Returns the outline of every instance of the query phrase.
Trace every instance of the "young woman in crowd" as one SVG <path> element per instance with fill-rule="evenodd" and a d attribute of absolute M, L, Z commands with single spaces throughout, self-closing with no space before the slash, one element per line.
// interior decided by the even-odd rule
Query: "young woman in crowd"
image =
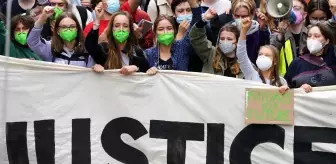
<path fill-rule="evenodd" d="M 212 43 L 207 39 L 205 27 L 208 21 L 212 20 L 216 16 L 216 12 L 211 6 L 204 15 L 202 20 L 196 23 L 193 27 L 190 33 L 190 37 L 192 45 L 196 52 L 199 56 L 203 62 L 203 67 L 202 72 L 207 73 L 222 75 L 230 77 L 235 77 L 244 78 L 240 70 L 239 65 L 237 61 L 236 54 L 236 49 L 239 36 L 239 30 L 236 26 L 228 24 L 224 26 L 220 29 L 219 36 L 216 47 L 212 46 Z"/>
<path fill-rule="evenodd" d="M 318 23 L 323 23 L 332 17 L 332 14 L 329 8 L 328 0 L 310 0 L 310 1 L 308 5 L 308 13 L 307 22 L 306 20 L 307 25 L 312 24 L 310 25 L 315 25 Z"/>
<path fill-rule="evenodd" d="M 76 18 L 72 13 L 64 13 L 56 20 L 54 29 L 54 33 L 51 41 L 41 40 L 41 33 L 44 22 L 51 16 L 54 14 L 54 7 L 47 6 L 43 10 L 43 12 L 39 19 L 35 22 L 35 26 L 31 31 L 28 36 L 28 43 L 29 47 L 45 61 L 85 67 L 93 67 L 94 62 L 90 55 L 86 52 L 84 45 L 84 36 L 79 23 Z"/>
<path fill-rule="evenodd" d="M 187 71 L 188 67 L 189 57 L 187 51 L 187 47 L 189 47 L 190 43 L 189 39 L 185 39 L 177 40 L 175 39 L 178 32 L 175 25 L 175 21 L 171 17 L 165 16 L 159 16 L 154 23 L 153 30 L 156 36 L 157 44 L 153 47 L 145 50 L 150 67 L 155 69 L 155 68 L 163 70 L 178 70 Z M 180 24 L 179 30 L 186 32 L 189 27 L 189 22 L 185 21 Z"/>
<path fill-rule="evenodd" d="M 335 41 L 331 31 L 326 25 L 322 24 L 316 24 L 311 27 L 308 31 L 307 48 L 308 52 L 294 60 L 289 67 L 285 77 L 288 83 L 290 88 L 304 88 L 306 92 L 312 91 L 312 87 L 325 86 L 332 85 L 336 85 L 336 52 Z"/>
<path fill-rule="evenodd" d="M 30 29 L 33 28 L 34 24 L 34 20 L 30 16 L 24 15 L 17 15 L 11 19 L 11 24 L 10 35 L 11 39 L 10 46 L 10 52 L 9 56 L 11 57 L 20 58 L 24 58 L 36 60 L 41 60 L 41 58 L 37 55 L 28 47 L 27 42 L 27 36 Z M 3 18 L 0 22 L 0 53 L 1 55 L 5 55 L 5 45 L 6 35 L 8 35 L 5 25 Z"/>
<path fill-rule="evenodd" d="M 279 59 L 278 56 L 279 54 L 276 48 L 270 45 L 265 45 L 260 48 L 256 62 L 258 68 L 256 71 L 248 57 L 247 52 L 247 47 L 246 43 L 247 35 L 249 29 L 252 24 L 252 19 L 247 17 L 242 20 L 242 27 L 240 32 L 240 36 L 237 47 L 237 54 L 238 62 L 243 73 L 245 77 L 245 79 L 260 82 L 274 86 L 280 87 L 279 90 L 282 94 L 288 89 L 286 80 L 279 75 L 278 68 L 278 63 Z"/>
<path fill-rule="evenodd" d="M 247 47 L 248 55 L 252 63 L 255 64 L 256 60 L 258 56 L 258 51 L 261 46 L 266 45 L 270 43 L 270 32 L 266 24 L 267 19 L 265 15 L 262 13 L 256 10 L 256 5 L 254 1 L 255 0 L 235 0 L 232 4 L 232 11 L 233 17 L 235 21 L 232 24 L 237 26 L 240 30 L 241 28 L 241 23 L 242 19 L 247 18 L 253 19 L 256 12 L 256 15 L 258 19 L 258 21 L 253 20 L 250 28 L 247 33 Z"/>
<path fill-rule="evenodd" d="M 144 53 L 139 47 L 137 41 L 133 27 L 133 22 L 130 15 L 126 12 L 117 12 L 113 14 L 110 22 L 107 29 L 106 34 L 108 41 L 106 42 L 98 43 L 99 34 L 98 33 L 100 19 L 103 17 L 104 12 L 102 8 L 96 7 L 95 11 L 97 17 L 94 24 L 93 28 L 87 36 L 85 45 L 88 51 L 93 57 L 97 64 L 92 69 L 97 72 L 101 72 L 105 69 L 120 69 L 120 73 L 125 75 L 140 71 L 141 72 L 146 72 L 149 68 L 149 66 Z"/>
<path fill-rule="evenodd" d="M 171 17 L 165 16 L 159 16 L 154 23 L 154 27 L 153 30 L 156 36 L 157 44 L 153 47 L 145 50 L 150 66 L 155 69 L 171 70 L 175 70 L 188 71 L 189 61 L 189 57 L 194 54 L 190 41 L 189 34 L 190 29 L 188 28 L 195 23 L 195 18 L 201 17 L 201 11 L 200 7 L 195 0 L 173 0 L 171 5 L 174 12 L 174 15 L 178 24 L 179 22 L 179 27 L 178 32 L 176 28 L 175 21 Z"/>

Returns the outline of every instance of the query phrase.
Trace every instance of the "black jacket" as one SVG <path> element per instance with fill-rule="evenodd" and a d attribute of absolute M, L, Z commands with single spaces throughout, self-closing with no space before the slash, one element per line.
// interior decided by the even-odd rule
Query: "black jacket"
<path fill-rule="evenodd" d="M 98 40 L 99 36 L 98 30 L 94 30 L 92 29 L 86 37 L 85 46 L 90 55 L 92 56 L 96 63 L 101 65 L 104 66 L 108 58 L 108 43 L 102 43 L 98 44 Z M 121 50 L 125 53 L 132 54 L 130 55 L 129 56 L 129 65 L 136 65 L 139 69 L 140 72 L 146 72 L 149 68 L 149 64 L 146 58 L 146 56 L 142 50 L 139 46 L 133 45 L 134 52 L 131 53 L 127 52 L 129 50 Z"/>

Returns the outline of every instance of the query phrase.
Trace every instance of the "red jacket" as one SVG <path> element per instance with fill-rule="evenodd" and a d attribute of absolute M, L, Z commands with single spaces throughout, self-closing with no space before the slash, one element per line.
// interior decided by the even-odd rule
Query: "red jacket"
<path fill-rule="evenodd" d="M 100 20 L 99 31 L 99 36 L 101 35 L 108 26 L 109 22 L 109 20 Z M 85 38 L 92 29 L 93 27 L 93 23 L 95 22 L 91 22 L 85 27 L 83 33 L 84 31 L 84 33 Z"/>
<path fill-rule="evenodd" d="M 128 1 L 121 6 L 120 10 L 122 11 L 126 11 L 131 14 L 133 18 L 133 22 L 137 24 L 143 19 L 150 21 L 152 21 L 146 12 L 139 9 L 136 10 L 136 12 L 132 13 L 131 12 L 130 6 Z M 151 30 L 145 34 L 143 38 L 139 41 L 140 45 L 143 49 L 151 48 L 153 45 L 153 39 L 154 35 L 152 30 Z"/>

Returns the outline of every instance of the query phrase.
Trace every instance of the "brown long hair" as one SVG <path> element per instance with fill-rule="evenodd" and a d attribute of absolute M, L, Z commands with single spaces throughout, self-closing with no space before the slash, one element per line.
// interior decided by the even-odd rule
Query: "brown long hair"
<path fill-rule="evenodd" d="M 75 15 L 70 12 L 66 12 L 63 14 L 58 18 L 57 19 L 55 23 L 53 34 L 52 38 L 51 45 L 52 50 L 58 53 L 62 52 L 64 47 L 64 42 L 62 38 L 60 37 L 58 33 L 59 27 L 60 22 L 65 18 L 69 18 L 75 21 L 77 29 L 77 37 L 75 38 L 76 42 L 75 47 L 74 49 L 76 53 L 81 53 L 85 52 L 85 46 L 84 42 L 85 40 L 83 32 L 79 23 Z"/>
<path fill-rule="evenodd" d="M 229 61 L 228 58 L 222 52 L 218 46 L 220 35 L 223 31 L 231 32 L 235 35 L 236 39 L 236 42 L 238 42 L 239 37 L 240 33 L 238 28 L 236 26 L 229 24 L 227 24 L 220 29 L 217 41 L 216 52 L 212 65 L 215 71 L 218 72 L 223 71 L 221 67 L 220 66 L 221 59 L 223 58 L 224 64 L 224 70 L 228 69 L 228 67 L 230 67 L 231 73 L 235 75 L 238 75 L 240 72 L 240 68 L 236 58 L 233 60 Z"/>
<path fill-rule="evenodd" d="M 266 48 L 272 51 L 273 57 L 273 68 L 270 79 L 270 85 L 274 86 L 278 86 L 279 87 L 283 85 L 281 81 L 280 82 L 279 69 L 279 52 L 277 48 L 271 45 L 265 45 L 261 47 L 259 51 L 263 48 Z M 259 76 L 264 84 L 266 84 L 266 81 L 262 74 L 260 69 L 258 70 Z"/>
<path fill-rule="evenodd" d="M 122 66 L 120 53 L 119 52 L 123 50 L 119 50 L 116 42 L 113 36 L 113 29 L 114 19 L 119 15 L 123 15 L 127 17 L 129 21 L 129 36 L 125 47 L 124 50 L 127 51 L 127 55 L 128 55 L 130 59 L 134 50 L 134 45 L 138 45 L 138 41 L 137 41 L 133 27 L 133 21 L 132 16 L 127 13 L 128 12 L 118 11 L 120 12 L 115 12 L 112 16 L 107 29 L 106 34 L 108 41 L 108 49 L 109 47 L 108 53 L 107 60 L 104 66 L 107 69 L 120 69 Z"/>

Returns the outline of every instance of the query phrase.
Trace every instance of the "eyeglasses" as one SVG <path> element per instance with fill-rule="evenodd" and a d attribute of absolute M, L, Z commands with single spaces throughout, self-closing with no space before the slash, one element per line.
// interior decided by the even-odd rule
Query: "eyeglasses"
<path fill-rule="evenodd" d="M 77 25 L 63 26 L 63 25 L 58 27 L 61 29 L 76 29 L 77 27 Z"/>
<path fill-rule="evenodd" d="M 294 6 L 291 8 L 295 11 L 302 11 L 303 7 L 299 6 Z"/>

